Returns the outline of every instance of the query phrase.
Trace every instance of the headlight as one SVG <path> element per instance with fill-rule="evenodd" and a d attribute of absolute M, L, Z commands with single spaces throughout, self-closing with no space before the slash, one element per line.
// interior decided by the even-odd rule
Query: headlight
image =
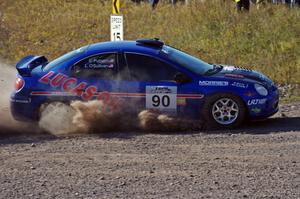
<path fill-rule="evenodd" d="M 263 86 L 259 84 L 254 84 L 254 86 L 256 90 L 259 94 L 263 96 L 267 96 L 268 94 L 268 90 Z"/>

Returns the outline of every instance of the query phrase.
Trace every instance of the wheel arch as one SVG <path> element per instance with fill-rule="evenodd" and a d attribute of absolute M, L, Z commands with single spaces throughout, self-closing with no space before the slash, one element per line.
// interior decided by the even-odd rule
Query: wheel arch
<path fill-rule="evenodd" d="M 208 100 L 214 96 L 216 95 L 225 94 L 233 95 L 238 98 L 240 99 L 244 106 L 247 112 L 246 111 L 247 118 L 249 115 L 249 110 L 246 102 L 237 92 L 231 91 L 222 91 L 224 92 L 217 91 L 213 91 L 215 92 L 211 92 L 209 93 L 205 96 L 203 104 L 205 104 L 207 101 Z"/>
<path fill-rule="evenodd" d="M 234 128 L 238 126 L 244 122 L 248 117 L 249 113 L 248 108 L 244 100 L 238 94 L 234 92 L 226 91 L 222 92 L 218 91 L 219 92 L 212 92 L 208 95 L 206 95 L 206 98 L 203 105 L 203 109 L 201 115 L 206 124 L 206 128 L 211 129 L 217 129 L 224 128 L 229 129 Z M 242 106 L 242 110 L 243 110 L 241 117 L 238 117 L 241 119 L 237 119 L 234 123 L 227 125 L 223 125 L 223 126 L 219 124 L 213 119 L 211 114 L 210 112 L 211 108 L 210 107 L 212 106 L 216 99 L 226 97 L 224 98 L 229 97 L 230 99 L 230 97 Z"/>

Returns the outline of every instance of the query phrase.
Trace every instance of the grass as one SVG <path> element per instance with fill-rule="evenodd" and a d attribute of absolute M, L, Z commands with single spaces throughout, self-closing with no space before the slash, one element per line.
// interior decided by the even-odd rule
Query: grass
<path fill-rule="evenodd" d="M 122 7 L 125 23 L 125 40 L 159 37 L 168 44 L 184 50 L 210 63 L 219 63 L 231 65 L 237 65 L 260 70 L 278 83 L 289 84 L 300 84 L 300 9 L 289 9 L 282 5 L 268 5 L 258 10 L 254 8 L 248 13 L 236 13 L 233 1 L 210 0 L 205 2 L 193 1 L 187 6 L 178 4 L 175 8 L 168 4 L 161 3 L 153 12 L 148 4 L 137 5 L 128 0 L 124 0 Z M 110 40 L 109 16 L 111 11 L 111 1 L 95 0 L 8 0 L 0 4 L 2 16 L 0 24 L 0 55 L 14 62 L 28 54 L 42 54 L 51 59 L 71 50 L 90 43 Z"/>

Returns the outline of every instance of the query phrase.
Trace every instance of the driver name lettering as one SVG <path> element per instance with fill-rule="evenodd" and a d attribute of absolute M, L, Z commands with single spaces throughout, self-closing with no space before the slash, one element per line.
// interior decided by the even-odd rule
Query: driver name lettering
<path fill-rule="evenodd" d="M 92 58 L 90 58 L 86 64 L 85 63 L 84 68 L 90 69 L 105 68 L 113 68 L 114 66 L 114 59 L 112 58 L 103 59 L 99 58 L 98 59 L 94 57 Z"/>

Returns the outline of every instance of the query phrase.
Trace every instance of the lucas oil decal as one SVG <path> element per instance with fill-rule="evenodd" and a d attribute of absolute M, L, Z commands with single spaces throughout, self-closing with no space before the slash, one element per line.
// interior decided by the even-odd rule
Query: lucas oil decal
<path fill-rule="evenodd" d="M 247 104 L 250 106 L 253 105 L 261 105 L 266 103 L 267 99 L 265 98 L 261 99 L 256 99 L 248 100 Z"/>
<path fill-rule="evenodd" d="M 61 73 L 55 74 L 52 70 L 38 80 L 40 83 L 49 85 L 53 88 L 59 88 L 60 86 L 61 90 L 66 94 L 61 94 L 65 96 L 72 95 L 74 95 L 82 98 L 82 100 L 87 100 L 85 101 L 91 100 L 96 94 L 98 100 L 102 100 L 103 104 L 107 104 L 108 106 L 114 110 L 118 108 L 122 103 L 121 99 L 115 96 L 113 96 L 108 92 L 104 91 L 99 93 L 96 86 L 90 85 L 89 85 L 85 82 L 84 81 L 80 82 L 75 78 L 71 77 L 69 77 Z M 59 93 L 61 92 L 56 92 Z"/>
<path fill-rule="evenodd" d="M 90 100 L 97 91 L 97 88 L 94 86 L 88 86 L 87 88 L 87 83 L 85 82 L 80 82 L 75 78 L 70 78 L 67 76 L 61 73 L 59 73 L 55 75 L 53 71 L 51 71 L 45 75 L 41 78 L 40 78 L 39 82 L 45 84 L 49 84 L 52 88 L 56 88 L 61 87 L 62 91 L 67 92 L 69 92 L 75 94 L 80 97 L 84 100 Z"/>

